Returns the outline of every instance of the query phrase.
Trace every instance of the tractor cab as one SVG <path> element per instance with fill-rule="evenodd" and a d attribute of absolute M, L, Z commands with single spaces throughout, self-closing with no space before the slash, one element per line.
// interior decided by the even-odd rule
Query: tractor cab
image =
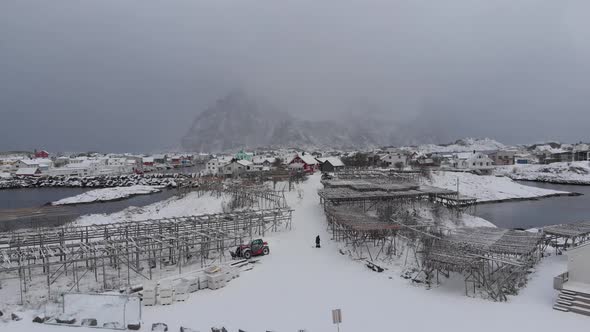
<path fill-rule="evenodd" d="M 255 239 L 257 240 L 253 240 L 250 245 L 250 248 L 254 254 L 261 251 L 264 245 L 264 243 L 262 239 Z"/>
<path fill-rule="evenodd" d="M 265 242 L 261 239 L 256 239 L 247 244 L 242 244 L 237 247 L 235 252 L 229 252 L 234 257 L 239 257 L 247 259 L 251 258 L 252 256 L 267 255 L 270 253 L 269 247 L 267 242 Z"/>

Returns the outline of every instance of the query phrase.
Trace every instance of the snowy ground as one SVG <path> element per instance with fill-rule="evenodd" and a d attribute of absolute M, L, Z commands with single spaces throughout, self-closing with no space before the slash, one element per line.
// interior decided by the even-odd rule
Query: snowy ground
<path fill-rule="evenodd" d="M 75 221 L 76 224 L 82 225 L 99 224 L 129 221 L 135 221 L 173 217 L 218 213 L 222 212 L 223 206 L 227 198 L 222 196 L 218 197 L 212 195 L 208 193 L 196 192 L 192 192 L 182 197 L 176 196 L 166 200 L 142 207 L 130 207 L 122 211 L 111 214 L 95 214 L 82 216 Z"/>
<path fill-rule="evenodd" d="M 223 290 L 198 292 L 186 302 L 167 306 L 145 307 L 143 311 L 144 326 L 141 331 L 149 331 L 152 323 L 167 322 L 170 331 L 178 331 L 181 325 L 208 332 L 211 326 L 225 326 L 229 330 L 293 332 L 302 329 L 312 332 L 335 331 L 330 314 L 330 309 L 341 308 L 343 316 L 341 331 L 359 332 L 372 331 L 432 331 L 436 330 L 469 331 L 583 331 L 589 322 L 587 317 L 555 311 L 552 306 L 557 294 L 552 288 L 552 278 L 565 270 L 566 261 L 564 256 L 549 257 L 538 266 L 526 288 L 518 296 L 509 298 L 509 302 L 499 303 L 464 296 L 464 283 L 456 278 L 448 280 L 439 286 L 428 290 L 421 286 L 414 286 L 408 281 L 399 277 L 401 267 L 394 264 L 390 269 L 380 274 L 370 271 L 362 264 L 338 253 L 339 243 L 331 242 L 316 190 L 322 187 L 317 174 L 303 184 L 303 198 L 295 191 L 288 194 L 289 203 L 295 209 L 292 231 L 274 234 L 267 238 L 271 247 L 271 254 L 262 258 L 260 265 L 230 283 Z M 71 328 L 32 324 L 27 316 L 22 322 L 0 323 L 0 331 L 71 331 Z M 314 249 L 314 237 L 319 234 L 322 240 L 322 249 Z M 95 331 L 78 327 L 78 331 Z"/>
<path fill-rule="evenodd" d="M 533 187 L 520 184 L 507 177 L 489 176 L 482 176 L 469 173 L 459 172 L 436 171 L 432 173 L 432 180 L 430 184 L 437 187 L 453 190 L 457 190 L 457 179 L 459 182 L 459 191 L 461 194 L 477 198 L 479 202 L 508 200 L 515 199 L 533 198 L 561 194 L 568 194 L 565 192 L 552 190 Z"/>
<path fill-rule="evenodd" d="M 578 162 L 568 162 L 554 163 L 546 165 L 516 165 L 500 167 L 496 168 L 496 173 L 504 175 L 516 180 L 525 180 L 546 182 L 568 184 L 583 184 L 590 185 L 590 162 L 586 161 L 580 161 Z"/>
<path fill-rule="evenodd" d="M 74 196 L 66 198 L 53 202 L 52 205 L 65 205 L 89 203 L 110 201 L 122 199 L 137 195 L 149 194 L 161 191 L 161 187 L 140 185 L 133 185 L 135 186 L 123 187 L 106 188 L 93 190 Z"/>

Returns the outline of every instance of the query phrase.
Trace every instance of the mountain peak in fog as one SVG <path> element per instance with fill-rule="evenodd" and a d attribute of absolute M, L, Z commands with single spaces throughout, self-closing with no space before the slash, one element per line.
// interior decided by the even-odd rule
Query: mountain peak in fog
<path fill-rule="evenodd" d="M 204 152 L 213 152 L 264 147 L 347 148 L 365 148 L 391 144 L 395 141 L 393 135 L 394 129 L 392 124 L 380 118 L 374 116 L 374 112 L 359 110 L 350 111 L 334 119 L 317 119 L 313 116 L 299 117 L 277 109 L 259 98 L 248 95 L 240 91 L 233 91 L 199 114 L 195 119 L 191 128 L 182 140 L 182 145 L 185 150 Z"/>

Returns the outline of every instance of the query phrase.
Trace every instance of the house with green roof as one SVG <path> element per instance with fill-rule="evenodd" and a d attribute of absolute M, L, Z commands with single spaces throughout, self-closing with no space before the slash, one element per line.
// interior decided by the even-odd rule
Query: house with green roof
<path fill-rule="evenodd" d="M 245 160 L 252 161 L 252 159 L 254 156 L 254 154 L 252 153 L 245 152 L 242 150 L 241 150 L 235 155 L 235 159 L 240 160 Z"/>

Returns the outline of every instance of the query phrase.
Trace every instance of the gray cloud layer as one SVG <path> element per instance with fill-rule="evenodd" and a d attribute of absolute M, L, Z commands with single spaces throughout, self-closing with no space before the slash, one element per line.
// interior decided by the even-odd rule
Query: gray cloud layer
<path fill-rule="evenodd" d="M 411 123 L 419 139 L 452 139 L 467 135 L 492 136 L 510 143 L 548 139 L 577 140 L 586 139 L 590 100 L 590 24 L 587 19 L 590 5 L 587 1 L 515 0 L 381 0 L 285 0 L 89 1 L 60 0 L 56 1 L 3 0 L 0 4 L 0 150 L 44 147 L 54 150 L 148 151 L 177 146 L 195 115 L 231 89 L 243 88 L 272 102 L 280 108 L 308 116 L 327 117 L 368 101 L 398 121 Z"/>

